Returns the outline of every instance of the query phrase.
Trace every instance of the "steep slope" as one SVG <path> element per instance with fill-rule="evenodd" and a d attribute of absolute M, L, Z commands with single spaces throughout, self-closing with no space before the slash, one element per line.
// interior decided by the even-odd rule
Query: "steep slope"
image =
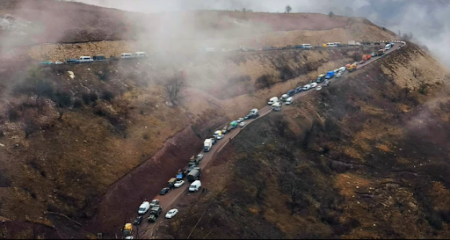
<path fill-rule="evenodd" d="M 199 201 L 194 207 L 187 208 L 188 200 L 176 207 L 181 208 L 181 217 L 159 232 L 160 236 L 203 238 L 358 238 L 446 238 L 450 237 L 449 222 L 450 180 L 448 174 L 449 125 L 447 109 L 449 105 L 448 88 L 449 75 L 447 71 L 415 45 L 411 44 L 358 73 L 336 81 L 321 91 L 316 91 L 278 113 L 272 113 L 250 125 L 223 150 L 212 167 L 203 177 L 202 182 L 208 193 L 190 197 L 190 201 Z M 432 64 L 434 68 L 428 68 L 426 64 L 415 65 L 422 61 Z"/>

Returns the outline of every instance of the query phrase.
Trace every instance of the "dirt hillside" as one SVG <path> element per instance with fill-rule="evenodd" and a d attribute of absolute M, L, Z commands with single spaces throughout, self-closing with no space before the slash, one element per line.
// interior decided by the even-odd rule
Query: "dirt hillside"
<path fill-rule="evenodd" d="M 423 61 L 435 62 L 416 46 L 412 44 L 398 52 L 388 56 L 377 63 L 338 81 L 321 91 L 316 91 L 278 113 L 273 113 L 249 126 L 230 144 L 222 152 L 213 165 L 202 178 L 202 186 L 208 189 L 208 193 L 190 201 L 200 201 L 192 208 L 188 208 L 189 199 L 177 206 L 182 215 L 159 231 L 159 237 L 186 238 L 190 233 L 192 238 L 332 238 L 448 238 L 450 222 L 448 204 L 450 197 L 447 159 L 450 140 L 447 133 L 450 128 L 447 111 L 450 101 L 448 97 L 450 79 L 447 71 L 441 67 L 430 69 L 417 63 Z M 406 69 L 418 72 L 405 74 Z M 395 76 L 401 76 L 409 81 L 404 81 Z"/>

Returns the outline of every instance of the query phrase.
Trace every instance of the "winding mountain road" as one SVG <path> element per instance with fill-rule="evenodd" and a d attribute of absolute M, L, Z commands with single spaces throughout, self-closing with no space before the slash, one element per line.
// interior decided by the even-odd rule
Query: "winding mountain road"
<path fill-rule="evenodd" d="M 155 196 L 154 199 L 159 199 L 163 211 L 156 223 L 147 223 L 148 212 L 144 217 L 143 221 L 139 227 L 139 238 L 143 238 L 147 239 L 151 238 L 155 238 L 154 233 L 160 224 L 170 220 L 165 219 L 165 214 L 174 206 L 178 199 L 184 195 L 188 194 L 188 188 L 190 184 L 186 179 L 185 184 L 179 188 L 177 188 L 172 190 L 164 196 Z M 200 169 L 205 169 L 211 161 L 225 146 L 229 142 L 230 138 L 233 138 L 244 129 L 239 127 L 224 135 L 223 139 L 217 141 L 217 142 L 212 148 L 210 152 L 204 153 L 204 157 L 200 164 Z M 246 126 L 264 116 L 272 111 L 271 106 L 266 106 L 259 110 L 260 117 L 256 119 L 244 120 L 247 122 Z M 387 55 L 397 50 L 406 45 L 405 42 L 396 41 L 395 44 L 385 55 Z M 362 64 L 358 64 L 358 69 L 368 65 L 383 57 L 384 56 L 374 57 Z M 293 96 L 294 100 L 306 95 L 315 90 L 314 88 L 310 90 L 301 92 Z M 346 72 L 341 78 L 342 79 L 346 75 L 351 73 Z M 340 80 L 333 79 L 331 82 Z M 282 108 L 290 106 L 284 105 Z"/>

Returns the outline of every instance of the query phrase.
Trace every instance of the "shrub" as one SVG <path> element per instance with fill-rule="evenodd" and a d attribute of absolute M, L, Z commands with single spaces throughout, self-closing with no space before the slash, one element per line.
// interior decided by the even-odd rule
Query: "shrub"
<path fill-rule="evenodd" d="M 13 109 L 9 109 L 8 112 L 8 116 L 10 121 L 12 122 L 16 122 L 19 118 L 19 112 L 17 110 Z"/>
<path fill-rule="evenodd" d="M 83 107 L 83 101 L 79 99 L 75 99 L 73 104 L 73 108 L 78 109 L 82 107 Z"/>
<path fill-rule="evenodd" d="M 106 91 L 103 92 L 102 97 L 103 100 L 110 101 L 114 99 L 115 97 L 115 95 L 111 92 L 106 90 Z"/>

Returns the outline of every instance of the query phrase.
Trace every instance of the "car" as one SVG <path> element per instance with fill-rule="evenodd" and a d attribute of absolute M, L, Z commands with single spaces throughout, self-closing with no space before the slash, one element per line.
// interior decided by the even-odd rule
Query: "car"
<path fill-rule="evenodd" d="M 176 209 L 172 209 L 170 210 L 169 210 L 165 216 L 165 218 L 170 219 L 174 217 L 178 212 L 178 210 Z"/>
<path fill-rule="evenodd" d="M 240 119 L 236 120 L 238 123 L 242 122 L 244 119 L 245 118 L 238 118 Z"/>
<path fill-rule="evenodd" d="M 295 95 L 296 91 L 295 93 L 295 89 L 291 90 L 290 90 L 286 93 L 288 96 L 292 96 Z"/>
<path fill-rule="evenodd" d="M 313 88 L 317 87 L 318 84 L 314 82 L 315 83 L 311 83 L 311 88 Z"/>
<path fill-rule="evenodd" d="M 184 183 L 184 181 L 183 180 L 180 180 L 176 181 L 174 185 L 176 188 L 181 187 Z"/>
<path fill-rule="evenodd" d="M 187 172 L 189 173 L 190 171 L 197 167 L 198 166 L 194 163 L 191 165 L 190 165 Z"/>
<path fill-rule="evenodd" d="M 244 120 L 248 120 L 249 119 L 249 115 L 248 115 L 244 117 Z"/>
<path fill-rule="evenodd" d="M 375 51 L 374 53 L 373 51 L 371 54 L 371 57 L 375 57 L 376 55 Z"/>
<path fill-rule="evenodd" d="M 300 93 L 303 89 L 302 87 L 299 87 L 295 88 L 296 93 Z"/>
<path fill-rule="evenodd" d="M 246 124 L 246 122 L 241 122 L 239 125 L 241 128 L 245 126 Z"/>
<path fill-rule="evenodd" d="M 44 61 L 40 62 L 40 65 L 53 65 L 53 62 L 51 61 Z"/>
<path fill-rule="evenodd" d="M 322 89 L 322 86 L 319 86 L 315 89 L 318 91 Z"/>
<path fill-rule="evenodd" d="M 133 225 L 137 225 L 136 226 L 141 224 L 143 217 L 141 216 L 139 216 L 134 220 Z"/>
<path fill-rule="evenodd" d="M 70 58 L 72 59 L 67 59 L 65 62 L 68 64 L 77 64 L 81 62 L 79 60 L 75 58 Z"/>
<path fill-rule="evenodd" d="M 170 190 L 170 189 L 166 187 L 167 188 L 163 188 L 160 192 L 159 195 L 163 195 L 167 194 Z"/>
<path fill-rule="evenodd" d="M 160 203 L 159 199 L 153 199 L 151 203 L 150 204 L 150 208 L 156 206 L 160 205 Z"/>
<path fill-rule="evenodd" d="M 339 71 L 335 76 L 336 78 L 340 78 L 342 75 L 341 71 L 340 73 Z"/>
<path fill-rule="evenodd" d="M 134 239 L 133 236 L 128 236 L 126 237 L 124 238 L 126 239 Z"/>
<path fill-rule="evenodd" d="M 215 137 L 214 136 L 210 138 L 212 141 L 213 146 L 215 144 L 216 144 L 217 141 Z"/>
<path fill-rule="evenodd" d="M 59 64 L 57 65 L 62 64 L 64 63 L 60 61 L 57 61 L 53 64 Z"/>
<path fill-rule="evenodd" d="M 310 89 L 311 87 L 311 85 L 309 84 L 307 84 L 303 86 L 303 91 L 306 91 Z"/>
<path fill-rule="evenodd" d="M 203 154 L 199 154 L 196 156 L 196 160 L 199 162 L 203 159 L 204 155 Z"/>

